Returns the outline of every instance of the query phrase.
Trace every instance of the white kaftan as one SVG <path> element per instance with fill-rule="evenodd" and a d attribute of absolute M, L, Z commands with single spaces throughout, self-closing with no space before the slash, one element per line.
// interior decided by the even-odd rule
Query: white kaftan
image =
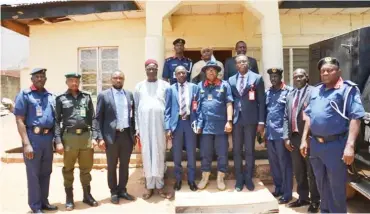
<path fill-rule="evenodd" d="M 166 145 L 164 121 L 165 101 L 165 90 L 170 87 L 169 83 L 162 80 L 158 80 L 155 82 L 149 82 L 145 80 L 136 85 L 134 96 L 136 109 L 135 114 L 136 128 L 139 132 L 142 146 L 142 153 L 144 173 L 146 178 L 156 177 L 163 178 L 165 167 L 165 157 Z"/>

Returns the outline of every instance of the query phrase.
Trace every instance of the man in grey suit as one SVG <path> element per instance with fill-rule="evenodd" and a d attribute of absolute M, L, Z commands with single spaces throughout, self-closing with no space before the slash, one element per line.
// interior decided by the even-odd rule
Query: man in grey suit
<path fill-rule="evenodd" d="M 235 60 L 236 56 L 235 56 L 227 59 L 226 59 L 225 63 L 224 76 L 224 80 L 226 80 L 226 81 L 231 77 L 237 73 L 238 73 L 238 70 L 236 66 L 236 62 Z M 239 55 L 241 54 L 246 55 L 247 51 L 247 44 L 243 41 L 239 41 L 236 43 L 235 50 L 238 56 Z M 248 69 L 258 74 L 259 73 L 256 59 L 253 58 L 248 56 Z"/>
<path fill-rule="evenodd" d="M 299 207 L 310 204 L 307 212 L 314 213 L 318 212 L 320 202 L 320 198 L 312 168 L 308 158 L 304 158 L 300 153 L 300 145 L 305 122 L 303 119 L 303 111 L 308 104 L 311 92 L 315 87 L 308 85 L 308 76 L 305 70 L 299 68 L 294 71 L 293 76 L 294 84 L 296 88 L 288 95 L 285 110 L 283 132 L 283 138 L 285 142 L 285 147 L 290 151 L 293 162 L 293 168 L 297 184 L 297 191 L 299 195 L 299 199 L 289 204 L 288 207 Z M 311 199 L 308 197 L 310 192 Z"/>
<path fill-rule="evenodd" d="M 108 183 L 111 193 L 111 202 L 115 204 L 119 204 L 119 198 L 123 198 L 132 201 L 136 199 L 127 192 L 126 186 L 128 181 L 129 165 L 130 157 L 133 149 L 134 143 L 135 126 L 134 121 L 134 100 L 131 92 L 123 89 L 125 77 L 121 71 L 117 71 L 112 74 L 111 80 L 112 82 L 112 87 L 100 93 L 98 97 L 96 111 L 96 121 L 98 129 L 98 140 L 100 148 L 106 150 L 108 169 Z M 120 163 L 119 170 L 119 183 L 117 186 L 117 177 L 116 172 L 118 159 Z"/>

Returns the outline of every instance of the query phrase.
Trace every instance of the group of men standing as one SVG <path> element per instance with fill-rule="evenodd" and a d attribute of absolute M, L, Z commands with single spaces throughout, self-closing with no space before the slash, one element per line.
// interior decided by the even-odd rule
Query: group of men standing
<path fill-rule="evenodd" d="M 289 204 L 292 208 L 310 204 L 308 212 L 317 212 L 319 208 L 324 212 L 346 212 L 345 191 L 346 165 L 353 162 L 353 146 L 358 133 L 360 119 L 364 112 L 356 85 L 340 78 L 339 62 L 334 58 L 323 58 L 318 64 L 323 84 L 309 87 L 307 73 L 302 69 L 295 70 L 293 76 L 295 89 L 282 83 L 282 69 L 276 68 L 267 69 L 272 85 L 267 91 L 254 59 L 246 56 L 246 45 L 243 41 L 235 44 L 238 55 L 227 60 L 224 67 L 214 57 L 210 48 L 202 48 L 202 60 L 193 66 L 191 60 L 183 56 L 185 40 L 178 39 L 174 41 L 176 56 L 166 59 L 163 70 L 163 80 L 158 79 L 158 62 L 149 58 L 145 63 L 146 79 L 136 85 L 134 93 L 123 89 L 125 77 L 120 70 L 111 74 L 112 87 L 99 94 L 95 113 L 90 94 L 79 90 L 80 74 L 66 74 L 68 90 L 56 98 L 43 87 L 46 81 L 46 69 L 36 69 L 31 72 L 33 85 L 18 94 L 14 108 L 19 132 L 23 141 L 29 192 L 29 204 L 33 212 L 41 213 L 43 209 L 54 210 L 58 208 L 48 203 L 49 182 L 52 166 L 53 140 L 58 154 L 65 154 L 63 171 L 67 210 L 74 210 L 73 189 L 73 175 L 74 165 L 78 159 L 84 195 L 83 202 L 93 206 L 99 205 L 90 193 L 91 170 L 93 163 L 93 148 L 97 146 L 106 151 L 108 167 L 108 184 L 111 194 L 111 202 L 118 205 L 119 199 L 136 200 L 127 190 L 129 159 L 137 137 L 141 142 L 146 191 L 142 198 L 149 199 L 156 189 L 162 198 L 172 198 L 172 194 L 164 191 L 165 158 L 166 142 L 172 142 L 175 167 L 175 190 L 180 190 L 182 185 L 182 150 L 186 150 L 189 188 L 193 191 L 206 188 L 209 181 L 214 149 L 217 156 L 217 186 L 221 191 L 226 189 L 224 180 L 228 165 L 228 134 L 233 135 L 233 151 L 236 181 L 234 190 L 242 192 L 244 185 L 251 192 L 255 188 L 253 183 L 255 138 L 258 133 L 265 136 L 268 155 L 275 187 L 274 196 L 279 198 L 280 205 L 292 201 L 293 171 L 297 180 L 299 199 Z M 196 154 L 197 138 L 200 142 L 202 178 L 199 183 L 195 183 Z M 118 183 L 116 170 L 119 159 L 120 164 Z M 242 158 L 243 151 L 245 159 L 244 165 Z M 338 124 L 335 129 L 331 124 Z"/>

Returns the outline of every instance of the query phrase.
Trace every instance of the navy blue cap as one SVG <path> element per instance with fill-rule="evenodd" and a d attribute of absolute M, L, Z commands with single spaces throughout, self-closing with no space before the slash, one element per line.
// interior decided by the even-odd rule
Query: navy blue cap
<path fill-rule="evenodd" d="M 181 38 L 179 38 L 173 41 L 173 45 L 179 44 L 178 43 L 186 45 L 185 44 L 185 40 Z"/>
<path fill-rule="evenodd" d="M 218 65 L 217 64 L 217 63 L 213 61 L 209 61 L 202 69 L 202 72 L 205 72 L 208 68 L 212 68 L 211 67 L 217 70 L 217 72 L 220 72 L 221 71 L 221 67 Z"/>
<path fill-rule="evenodd" d="M 71 72 L 73 73 L 69 73 L 65 74 L 65 77 L 68 78 L 81 78 L 81 75 L 75 72 Z"/>
<path fill-rule="evenodd" d="M 33 75 L 39 73 L 44 73 L 48 70 L 44 68 L 35 68 L 31 71 L 30 75 Z"/>
<path fill-rule="evenodd" d="M 274 73 L 282 75 L 281 74 L 283 73 L 283 69 L 279 68 L 271 68 L 267 70 L 267 73 L 270 74 Z"/>
<path fill-rule="evenodd" d="M 319 70 L 320 70 L 323 65 L 326 64 L 331 64 L 336 65 L 339 69 L 339 62 L 336 58 L 332 57 L 327 57 L 323 58 L 319 61 L 317 65 Z"/>

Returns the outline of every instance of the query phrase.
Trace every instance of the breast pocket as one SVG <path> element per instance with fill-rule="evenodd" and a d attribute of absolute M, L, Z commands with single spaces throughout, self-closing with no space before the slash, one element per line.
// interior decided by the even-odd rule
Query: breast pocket
<path fill-rule="evenodd" d="M 64 100 L 66 101 L 62 101 L 62 105 L 63 109 L 68 109 L 72 107 L 73 107 L 72 101 L 68 100 Z"/>

